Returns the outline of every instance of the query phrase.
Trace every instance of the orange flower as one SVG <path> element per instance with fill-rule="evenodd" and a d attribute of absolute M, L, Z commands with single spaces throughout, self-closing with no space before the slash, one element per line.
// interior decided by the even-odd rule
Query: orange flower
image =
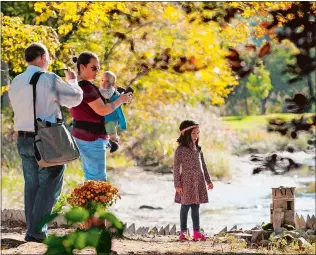
<path fill-rule="evenodd" d="M 84 207 L 88 209 L 93 207 L 95 203 L 99 204 L 104 207 L 108 207 L 114 203 L 120 196 L 118 193 L 118 189 L 108 182 L 100 181 L 87 181 L 75 188 L 71 194 L 70 198 L 67 200 L 71 205 L 75 206 L 79 205 Z"/>

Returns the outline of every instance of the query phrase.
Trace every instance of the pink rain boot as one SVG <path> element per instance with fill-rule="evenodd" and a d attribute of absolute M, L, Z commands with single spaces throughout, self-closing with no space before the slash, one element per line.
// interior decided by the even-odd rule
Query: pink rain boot
<path fill-rule="evenodd" d="M 193 240 L 196 241 L 200 240 L 201 241 L 206 241 L 207 237 L 206 239 L 206 236 L 199 231 L 194 230 L 193 235 Z"/>
<path fill-rule="evenodd" d="M 181 230 L 180 232 L 179 239 L 180 241 L 184 241 L 189 240 L 189 238 L 187 230 Z"/>

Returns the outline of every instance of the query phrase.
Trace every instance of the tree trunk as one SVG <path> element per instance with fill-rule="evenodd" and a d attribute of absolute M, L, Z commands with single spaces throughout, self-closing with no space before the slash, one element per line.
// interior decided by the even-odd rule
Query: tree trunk
<path fill-rule="evenodd" d="M 268 94 L 266 98 L 262 99 L 261 100 L 261 114 L 264 115 L 266 114 L 266 104 L 272 93 L 273 89 L 271 89 Z"/>
<path fill-rule="evenodd" d="M 249 112 L 248 104 L 247 99 L 247 93 L 248 95 L 247 91 L 248 93 L 247 88 L 245 84 L 243 89 L 244 99 L 245 107 L 246 115 L 249 116 L 250 115 Z"/>
<path fill-rule="evenodd" d="M 265 99 L 261 99 L 261 115 L 265 115 L 266 111 L 266 108 L 267 98 L 263 98 Z"/>
<path fill-rule="evenodd" d="M 1 60 L 1 86 L 6 86 L 10 84 L 9 67 L 9 65 Z M 2 107 L 6 107 L 9 106 L 9 101 L 8 94 L 6 91 L 1 97 L 1 103 Z"/>
<path fill-rule="evenodd" d="M 244 101 L 245 99 L 245 105 L 246 115 L 249 116 L 250 115 L 249 112 L 247 100 L 247 97 L 245 97 Z"/>

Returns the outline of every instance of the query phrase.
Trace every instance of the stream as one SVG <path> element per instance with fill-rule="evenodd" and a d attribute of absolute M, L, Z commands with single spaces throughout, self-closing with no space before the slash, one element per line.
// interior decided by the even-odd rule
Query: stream
<path fill-rule="evenodd" d="M 240 157 L 234 156 L 232 179 L 228 182 L 214 181 L 214 189 L 208 191 L 209 197 L 209 203 L 200 205 L 200 225 L 208 235 L 217 233 L 226 226 L 230 229 L 236 224 L 238 228 L 249 229 L 258 224 L 270 222 L 270 218 L 271 188 L 280 186 L 301 188 L 308 182 L 315 181 L 315 171 L 309 171 L 307 176 L 299 174 L 299 170 L 295 170 L 285 175 L 274 175 L 270 172 L 263 172 L 256 175 L 252 175 L 252 171 L 257 165 L 250 161 L 250 155 Z M 176 224 L 177 230 L 179 230 L 179 217 L 180 205 L 174 202 L 174 197 L 173 174 L 158 174 L 145 171 L 138 167 L 129 167 L 128 169 L 120 171 L 110 171 L 108 176 L 111 176 L 113 183 L 119 188 L 122 198 L 111 209 L 122 221 L 128 225 L 135 223 L 136 229 L 141 226 L 150 227 L 150 228 L 155 226 L 159 229 L 163 226 Z M 307 215 L 315 214 L 315 193 L 305 193 L 295 198 L 295 212 L 300 215 L 304 215 L 305 220 Z M 311 167 L 315 170 L 315 150 L 313 153 L 297 152 L 293 153 L 283 152 L 278 152 L 278 155 L 291 158 L 297 163 L 303 164 Z M 188 227 L 192 232 L 192 223 L 189 211 L 188 223 Z M 160 209 L 140 209 L 142 205 L 154 207 Z"/>

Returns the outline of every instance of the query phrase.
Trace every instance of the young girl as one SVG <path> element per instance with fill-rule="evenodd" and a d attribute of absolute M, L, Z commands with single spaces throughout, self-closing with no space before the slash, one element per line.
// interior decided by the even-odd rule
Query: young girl
<path fill-rule="evenodd" d="M 206 240 L 206 237 L 200 232 L 199 219 L 199 205 L 203 203 L 208 203 L 208 198 L 207 189 L 213 189 L 213 185 L 211 180 L 205 163 L 203 154 L 199 145 L 199 125 L 197 122 L 190 120 L 186 120 L 181 123 L 179 128 L 180 132 L 180 136 L 177 141 L 179 145 L 175 152 L 174 163 L 174 184 L 176 191 L 175 202 L 181 204 L 180 215 L 180 220 L 181 230 L 179 239 L 182 241 L 187 240 L 187 218 L 189 209 L 191 208 L 191 213 L 193 224 L 193 240 Z"/>

